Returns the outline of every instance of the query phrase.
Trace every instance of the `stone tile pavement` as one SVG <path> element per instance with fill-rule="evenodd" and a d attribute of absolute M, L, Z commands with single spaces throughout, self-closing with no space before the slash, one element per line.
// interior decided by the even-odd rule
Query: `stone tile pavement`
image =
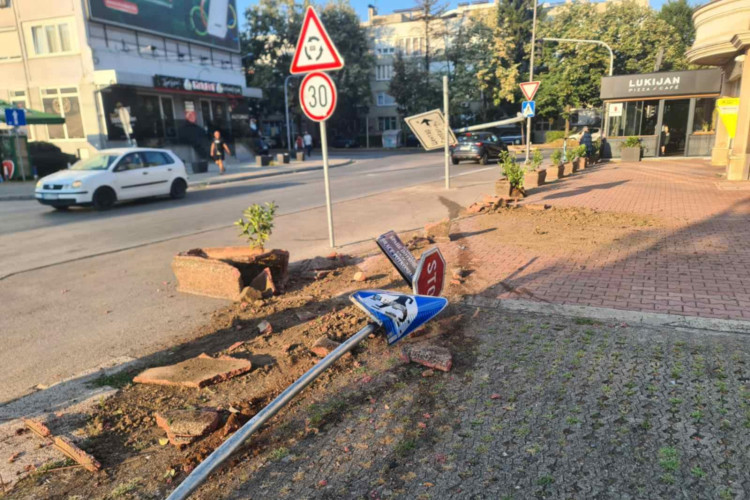
<path fill-rule="evenodd" d="M 625 227 L 627 245 L 616 242 L 590 249 L 562 245 L 550 251 L 536 252 L 521 245 L 507 243 L 498 232 L 479 233 L 488 230 L 482 216 L 461 221 L 458 230 L 466 234 L 478 234 L 448 245 L 446 259 L 455 262 L 462 259 L 457 247 L 463 247 L 483 276 L 487 289 L 470 291 L 498 298 L 520 298 L 543 301 L 728 319 L 750 319 L 750 190 L 724 189 L 718 170 L 700 161 L 664 161 L 633 164 L 613 163 L 588 169 L 562 181 L 541 187 L 524 201 L 528 204 L 549 204 L 555 207 L 585 207 L 601 211 L 642 214 L 655 217 L 661 223 L 645 232 Z"/>

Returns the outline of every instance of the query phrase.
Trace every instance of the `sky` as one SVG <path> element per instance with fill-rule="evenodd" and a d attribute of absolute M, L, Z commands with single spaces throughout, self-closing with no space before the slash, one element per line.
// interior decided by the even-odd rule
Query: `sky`
<path fill-rule="evenodd" d="M 349 0 L 359 15 L 361 19 L 366 19 L 367 15 L 367 4 L 374 4 L 378 9 L 379 13 L 388 13 L 394 10 L 405 8 L 409 6 L 404 0 Z M 244 12 L 247 7 L 257 2 L 257 0 L 237 0 L 238 12 Z M 658 10 L 668 0 L 650 0 L 651 7 Z M 689 3 L 695 5 L 707 2 L 709 0 L 690 0 Z M 460 0 L 449 0 L 450 7 L 455 7 Z"/>

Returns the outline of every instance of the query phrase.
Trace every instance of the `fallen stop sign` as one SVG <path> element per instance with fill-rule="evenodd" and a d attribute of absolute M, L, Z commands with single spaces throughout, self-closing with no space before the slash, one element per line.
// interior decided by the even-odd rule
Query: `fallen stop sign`
<path fill-rule="evenodd" d="M 440 296 L 443 289 L 446 264 L 444 258 L 437 247 L 426 251 L 421 257 L 413 281 L 413 290 L 416 295 Z"/>

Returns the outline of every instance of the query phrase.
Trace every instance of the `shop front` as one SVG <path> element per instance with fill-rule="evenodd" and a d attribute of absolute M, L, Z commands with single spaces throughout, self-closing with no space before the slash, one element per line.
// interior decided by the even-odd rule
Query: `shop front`
<path fill-rule="evenodd" d="M 721 71 L 716 69 L 670 72 L 603 77 L 600 95 L 605 104 L 606 118 L 604 129 L 605 144 L 603 153 L 607 157 L 619 157 L 622 144 L 627 138 L 635 136 L 640 139 L 644 157 L 671 156 L 710 156 L 715 140 L 715 132 L 717 124 L 716 101 L 721 91 Z"/>

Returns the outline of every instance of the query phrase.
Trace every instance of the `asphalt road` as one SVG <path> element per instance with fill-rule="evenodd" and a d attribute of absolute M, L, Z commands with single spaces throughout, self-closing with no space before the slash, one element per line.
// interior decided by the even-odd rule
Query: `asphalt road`
<path fill-rule="evenodd" d="M 177 252 L 200 246 L 241 245 L 232 224 L 249 204 L 275 201 L 279 206 L 277 226 L 272 242 L 292 251 L 293 259 L 309 257 L 324 248 L 328 238 L 323 225 L 312 231 L 313 224 L 306 219 L 314 215 L 316 224 L 325 218 L 310 211 L 325 204 L 322 171 L 315 171 L 245 181 L 189 191 L 185 200 L 156 199 L 125 204 L 103 213 L 84 208 L 58 213 L 31 200 L 0 202 L 0 301 L 3 306 L 0 323 L 3 347 L 0 351 L 0 366 L 4 366 L 0 403 L 30 392 L 38 384 L 46 386 L 100 367 L 117 364 L 173 345 L 205 320 L 205 316 L 226 302 L 176 293 L 168 261 Z M 338 202 L 440 180 L 444 175 L 442 154 L 390 154 L 354 152 L 355 164 L 331 170 L 333 201 Z M 362 230 L 368 221 L 359 216 L 333 211 L 339 245 L 376 235 Z M 452 166 L 452 175 L 462 179 L 490 180 L 497 177 L 497 166 L 481 167 L 475 164 Z M 409 224 L 424 224 L 423 215 L 407 213 L 410 207 L 402 210 Z M 366 207 L 375 218 L 388 215 L 388 207 Z"/>

